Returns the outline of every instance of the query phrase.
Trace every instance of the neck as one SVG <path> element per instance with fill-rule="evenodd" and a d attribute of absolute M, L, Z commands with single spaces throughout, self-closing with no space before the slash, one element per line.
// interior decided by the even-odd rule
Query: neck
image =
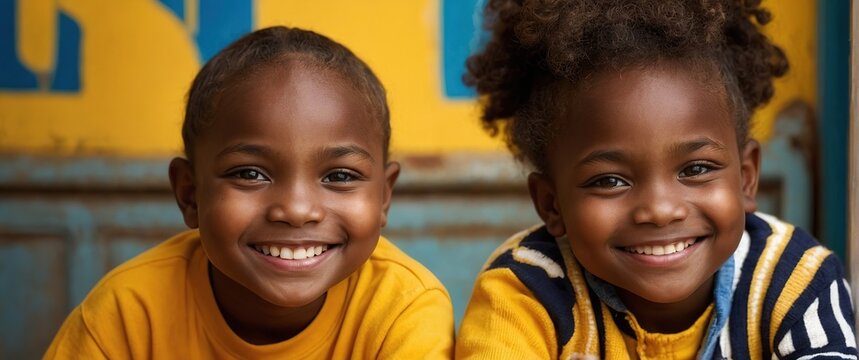
<path fill-rule="evenodd" d="M 271 344 L 290 339 L 306 328 L 313 320 L 321 309 L 325 299 L 325 295 L 304 306 L 293 308 L 279 306 L 268 302 L 222 273 L 215 267 L 209 264 L 210 280 L 218 307 L 226 322 L 237 335 L 249 343 L 257 345 Z"/>
<path fill-rule="evenodd" d="M 648 332 L 668 334 L 677 333 L 687 329 L 693 325 L 713 300 L 714 277 L 711 277 L 688 297 L 678 302 L 672 303 L 658 303 L 649 301 L 623 289 L 617 288 L 618 294 L 628 309 L 634 316 L 639 325 Z"/>

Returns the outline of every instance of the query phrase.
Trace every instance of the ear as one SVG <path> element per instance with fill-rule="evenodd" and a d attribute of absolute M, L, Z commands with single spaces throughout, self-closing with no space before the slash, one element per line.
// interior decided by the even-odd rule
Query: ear
<path fill-rule="evenodd" d="M 191 163 L 186 159 L 177 157 L 172 160 L 169 166 L 169 177 L 174 196 L 178 206 L 183 215 L 185 224 L 191 228 L 196 228 L 199 226 L 196 196 L 196 185 L 193 171 Z"/>
<path fill-rule="evenodd" d="M 760 144 L 755 140 L 751 139 L 745 145 L 742 150 L 741 159 L 741 176 L 744 207 L 744 212 L 753 212 L 757 210 L 756 197 L 759 181 L 761 149 Z"/>
<path fill-rule="evenodd" d="M 387 223 L 387 216 L 391 201 L 393 188 L 400 173 L 400 164 L 397 162 L 389 162 L 385 168 L 385 187 L 383 193 L 383 199 L 381 217 L 381 225 L 384 227 Z"/>
<path fill-rule="evenodd" d="M 545 224 L 549 233 L 556 237 L 560 237 L 566 235 L 566 229 L 558 206 L 557 199 L 554 187 L 548 177 L 544 174 L 533 172 L 528 177 L 528 188 L 535 208 L 538 214 Z"/>

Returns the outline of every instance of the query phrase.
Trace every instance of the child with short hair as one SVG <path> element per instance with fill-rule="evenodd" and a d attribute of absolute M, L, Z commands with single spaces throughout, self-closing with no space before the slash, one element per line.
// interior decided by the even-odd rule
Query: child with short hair
<path fill-rule="evenodd" d="M 450 358 L 453 350 L 453 314 L 450 298 L 444 287 L 429 271 L 379 235 L 384 226 L 399 165 L 388 160 L 390 125 L 384 89 L 369 67 L 345 47 L 315 32 L 278 26 L 259 30 L 240 38 L 209 61 L 197 75 L 190 90 L 182 133 L 187 158 L 175 158 L 169 165 L 170 182 L 187 226 L 197 229 L 181 233 L 111 271 L 70 314 L 48 350 L 45 358 L 254 358 L 322 359 L 327 358 Z"/>
<path fill-rule="evenodd" d="M 802 230 L 769 215 L 755 213 L 761 150 L 758 142 L 747 137 L 750 114 L 773 96 L 772 80 L 787 71 L 786 57 L 759 30 L 771 17 L 756 1 L 548 1 L 488 0 L 485 18 L 493 36 L 482 52 L 469 59 L 466 81 L 477 89 L 483 100 L 483 123 L 494 135 L 502 128 L 512 152 L 535 168 L 527 180 L 531 197 L 544 224 L 516 234 L 495 252 L 478 278 L 457 339 L 456 358 L 579 359 L 717 359 L 822 358 L 857 359 L 852 302 L 839 260 Z"/>

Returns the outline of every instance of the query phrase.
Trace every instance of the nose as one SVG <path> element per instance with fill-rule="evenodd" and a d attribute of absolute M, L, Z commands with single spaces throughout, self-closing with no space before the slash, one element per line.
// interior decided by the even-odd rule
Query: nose
<path fill-rule="evenodd" d="M 681 192 L 677 191 L 667 184 L 653 184 L 639 188 L 640 194 L 637 198 L 637 204 L 632 212 L 633 220 L 638 224 L 652 224 L 660 227 L 668 225 L 676 221 L 684 221 L 689 214 L 689 210 Z"/>
<path fill-rule="evenodd" d="M 275 222 L 285 223 L 295 227 L 300 227 L 308 224 L 321 222 L 325 214 L 320 195 L 314 191 L 312 186 L 304 186 L 300 184 L 292 184 L 287 186 L 274 188 L 271 197 L 272 201 L 267 210 L 266 215 L 268 221 Z"/>

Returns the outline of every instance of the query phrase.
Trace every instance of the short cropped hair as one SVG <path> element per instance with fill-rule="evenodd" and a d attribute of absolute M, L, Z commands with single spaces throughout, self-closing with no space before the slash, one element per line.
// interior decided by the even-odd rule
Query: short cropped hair
<path fill-rule="evenodd" d="M 195 140 L 211 121 L 221 94 L 231 85 L 249 75 L 273 65 L 288 64 L 285 60 L 291 57 L 297 57 L 304 65 L 334 72 L 343 77 L 360 93 L 364 95 L 368 107 L 379 123 L 383 137 L 383 151 L 387 160 L 390 138 L 390 116 L 384 87 L 369 67 L 346 47 L 320 34 L 306 30 L 281 26 L 275 26 L 258 30 L 244 36 L 228 46 L 206 63 L 195 78 L 189 91 L 182 131 L 186 157 L 193 162 Z"/>

